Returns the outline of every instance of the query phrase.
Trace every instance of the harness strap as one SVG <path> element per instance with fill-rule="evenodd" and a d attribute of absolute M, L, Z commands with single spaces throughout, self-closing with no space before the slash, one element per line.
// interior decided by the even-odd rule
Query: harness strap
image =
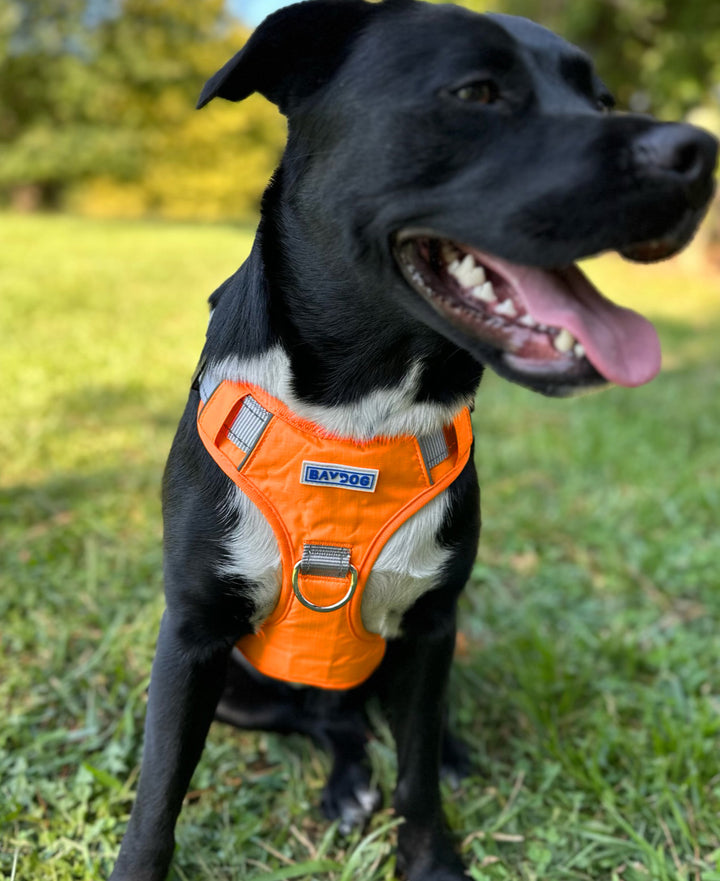
<path fill-rule="evenodd" d="M 228 437 L 245 455 L 237 467 L 240 471 L 262 436 L 265 429 L 274 416 L 250 395 L 246 395 L 234 421 L 228 430 Z M 430 471 L 450 457 L 450 451 L 444 431 L 442 427 L 433 432 L 417 436 L 417 441 L 430 483 L 434 482 Z M 200 380 L 199 389 L 202 403 L 208 402 L 214 390 L 203 376 Z"/>

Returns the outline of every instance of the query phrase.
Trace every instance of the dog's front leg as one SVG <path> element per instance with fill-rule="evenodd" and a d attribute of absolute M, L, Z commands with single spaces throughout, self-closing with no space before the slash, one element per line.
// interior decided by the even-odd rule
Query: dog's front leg
<path fill-rule="evenodd" d="M 444 609 L 434 616 L 428 610 L 415 607 L 407 618 L 404 636 L 390 643 L 380 672 L 382 697 L 396 742 L 398 761 L 398 776 L 394 802 L 395 808 L 405 821 L 398 832 L 398 868 L 412 881 L 459 881 L 465 877 L 464 868 L 451 843 L 442 810 L 439 785 L 441 745 L 443 735 L 446 688 L 455 642 L 455 609 L 453 600 L 452 609 Z M 425 605 L 422 599 L 417 607 Z"/>
<path fill-rule="evenodd" d="M 166 612 L 161 625 L 151 679 L 145 728 L 145 739 L 141 773 L 135 803 L 111 881 L 163 881 L 167 874 L 174 847 L 174 826 L 191 777 L 202 751 L 210 723 L 222 689 L 229 648 L 226 640 L 210 645 L 188 640 L 187 623 Z"/>

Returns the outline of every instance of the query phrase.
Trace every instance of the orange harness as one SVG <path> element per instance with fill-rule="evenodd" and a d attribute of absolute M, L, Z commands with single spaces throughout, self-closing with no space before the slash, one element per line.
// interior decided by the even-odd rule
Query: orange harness
<path fill-rule="evenodd" d="M 333 689 L 350 688 L 363 682 L 378 666 L 385 652 L 385 639 L 366 630 L 361 619 L 362 595 L 369 573 L 385 543 L 401 524 L 442 491 L 459 475 L 470 455 L 472 432 L 469 410 L 465 407 L 450 425 L 430 436 L 382 438 L 361 443 L 333 436 L 317 425 L 296 416 L 283 403 L 256 386 L 224 380 L 200 406 L 197 421 L 199 435 L 213 459 L 258 507 L 272 527 L 279 546 L 283 576 L 279 602 L 257 633 L 241 638 L 237 647 L 259 671 L 276 679 Z"/>

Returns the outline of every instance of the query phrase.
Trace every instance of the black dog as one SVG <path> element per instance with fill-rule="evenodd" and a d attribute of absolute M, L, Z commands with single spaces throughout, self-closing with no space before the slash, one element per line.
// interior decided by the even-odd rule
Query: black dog
<path fill-rule="evenodd" d="M 324 796 L 325 812 L 346 822 L 359 821 L 375 806 L 365 767 L 362 700 L 378 693 L 397 741 L 398 771 L 395 806 L 406 822 L 399 829 L 398 867 L 413 881 L 457 881 L 465 875 L 444 825 L 437 782 L 441 763 L 462 764 L 457 744 L 444 733 L 445 688 L 454 647 L 456 602 L 474 560 L 479 529 L 479 493 L 472 464 L 386 541 L 362 596 L 362 625 L 388 639 L 381 665 L 364 685 L 347 691 L 299 688 L 262 677 L 232 655 L 235 642 L 256 630 L 273 611 L 285 580 L 277 543 L 265 517 L 212 460 L 198 434 L 197 410 L 222 380 L 243 381 L 263 389 L 321 432 L 355 440 L 438 433 L 473 399 L 484 366 L 539 392 L 558 396 L 610 381 L 630 387 L 647 381 L 660 369 L 657 338 L 646 320 L 603 299 L 573 264 L 577 259 L 609 249 L 647 262 L 667 257 L 688 243 L 712 194 L 717 143 L 698 128 L 612 112 L 613 100 L 582 52 L 527 20 L 405 0 L 311 0 L 274 13 L 204 88 L 199 107 L 218 96 L 237 102 L 256 91 L 276 103 L 289 120 L 288 148 L 263 200 L 261 225 L 250 258 L 211 298 L 212 315 L 200 369 L 173 445 L 164 481 L 166 609 L 150 686 L 143 765 L 134 810 L 112 878 L 162 881 L 172 858 L 174 825 L 214 713 L 239 726 L 306 732 L 334 750 L 335 763 Z"/>

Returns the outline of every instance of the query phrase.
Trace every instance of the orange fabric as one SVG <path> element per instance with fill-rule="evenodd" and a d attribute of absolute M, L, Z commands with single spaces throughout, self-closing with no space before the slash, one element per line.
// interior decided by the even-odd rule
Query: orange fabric
<path fill-rule="evenodd" d="M 262 511 L 276 535 L 282 560 L 282 586 L 278 604 L 257 633 L 242 638 L 237 645 L 245 656 L 262 673 L 282 680 L 333 689 L 354 687 L 364 681 L 378 666 L 385 652 L 385 639 L 364 629 L 361 618 L 362 594 L 372 566 L 386 541 L 405 520 L 450 485 L 469 459 L 473 432 L 467 407 L 445 430 L 450 456 L 432 469 L 430 481 L 416 438 L 409 436 L 360 443 L 330 435 L 318 426 L 296 416 L 285 405 L 258 387 L 224 380 L 198 412 L 198 429 L 201 439 L 215 461 Z M 317 612 L 302 606 L 292 591 L 291 574 L 307 543 L 339 546 L 351 549 L 351 563 L 359 570 L 356 592 L 348 604 L 334 612 Z M 352 491 L 344 487 L 307 485 L 300 482 L 303 464 L 308 462 L 378 470 L 374 492 Z M 248 458 L 228 437 L 228 432 L 247 394 L 274 415 Z M 331 605 L 344 597 L 350 580 L 300 575 L 302 593 L 316 605 Z"/>

